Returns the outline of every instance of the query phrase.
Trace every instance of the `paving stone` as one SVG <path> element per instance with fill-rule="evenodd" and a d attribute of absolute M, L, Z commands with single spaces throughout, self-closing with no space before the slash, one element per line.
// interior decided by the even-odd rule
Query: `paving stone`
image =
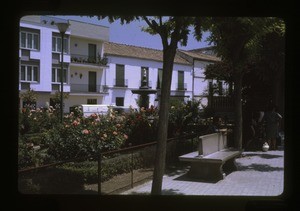
<path fill-rule="evenodd" d="M 244 152 L 242 157 L 236 159 L 238 170 L 227 175 L 224 180 L 221 180 L 215 183 L 203 181 L 198 181 L 194 179 L 188 178 L 185 170 L 180 174 L 173 176 L 164 175 L 163 180 L 163 195 L 224 195 L 259 196 L 275 196 L 279 195 L 283 192 L 284 180 L 284 150 L 276 150 L 278 151 L 258 152 Z M 150 181 L 120 194 L 143 194 L 145 193 L 150 194 L 151 190 L 152 181 Z"/>

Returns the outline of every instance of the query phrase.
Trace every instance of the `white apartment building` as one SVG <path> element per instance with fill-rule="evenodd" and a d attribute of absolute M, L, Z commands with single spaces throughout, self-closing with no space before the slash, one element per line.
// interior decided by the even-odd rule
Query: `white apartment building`
<path fill-rule="evenodd" d="M 193 70 L 192 68 L 193 76 L 192 81 L 193 99 L 197 100 L 201 100 L 201 104 L 205 105 L 205 107 L 208 103 L 208 98 L 207 98 L 209 86 L 214 84 L 217 85 L 219 90 L 218 95 L 222 95 L 226 93 L 224 91 L 228 89 L 228 84 L 225 83 L 225 81 L 218 81 L 214 79 L 205 79 L 205 69 L 207 65 L 217 62 L 221 61 L 221 59 L 215 56 L 212 52 L 211 47 L 208 47 L 208 48 L 195 49 L 187 51 L 182 50 L 178 50 L 177 53 L 178 54 L 182 57 L 189 61 L 192 65 Z M 202 51 L 206 50 L 207 49 L 207 53 Z"/>
<path fill-rule="evenodd" d="M 64 85 L 63 90 L 70 95 L 64 102 L 64 111 L 69 112 L 69 107 L 80 104 L 105 104 L 137 108 L 138 95 L 131 92 L 140 87 L 144 71 L 150 88 L 158 92 L 150 95 L 149 104 L 157 107 L 160 96 L 163 60 L 163 52 L 159 50 L 109 42 L 109 27 L 69 20 L 70 25 L 64 37 L 64 75 L 63 79 Z M 37 94 L 36 107 L 44 107 L 51 103 L 54 94 L 60 90 L 61 37 L 55 23 L 65 21 L 53 17 L 41 16 L 24 16 L 20 22 L 20 46 L 19 50 L 20 66 L 20 72 L 19 89 L 20 93 L 30 89 L 34 90 Z M 178 50 L 174 62 L 171 89 L 171 99 L 187 100 L 196 99 L 202 99 L 202 103 L 206 104 L 205 100 L 207 96 L 203 94 L 208 87 L 209 81 L 205 79 L 203 72 L 207 64 L 219 61 L 218 57 L 207 55 L 197 49 L 189 51 Z M 20 106 L 24 102 L 20 98 Z"/>
<path fill-rule="evenodd" d="M 132 94 L 132 89 L 138 89 L 141 85 L 144 69 L 146 72 L 146 78 L 150 89 L 155 89 L 158 93 L 149 95 L 149 104 L 157 107 L 160 96 L 160 90 L 162 78 L 163 58 L 163 52 L 159 50 L 135 46 L 106 42 L 104 44 L 105 52 L 104 54 L 108 59 L 109 68 L 107 70 L 109 73 L 106 80 L 107 82 L 109 93 L 105 99 L 105 103 L 120 106 L 130 106 L 137 107 L 138 94 Z M 171 87 L 171 98 L 185 100 L 192 98 L 192 85 L 190 82 L 192 79 L 192 65 L 188 61 L 177 55 L 176 56 L 174 62 Z"/>
<path fill-rule="evenodd" d="M 107 62 L 103 56 L 103 42 L 109 40 L 109 27 L 100 26 L 71 20 L 69 21 L 70 27 L 66 32 L 64 38 L 64 47 L 63 51 L 64 55 L 64 67 L 63 88 L 64 92 L 69 93 L 69 97 L 64 102 L 64 111 L 68 113 L 70 105 L 79 104 L 96 103 L 101 104 L 107 92 L 105 88 L 105 79 L 104 75 Z M 60 91 L 60 87 L 61 81 L 60 77 L 61 45 L 61 36 L 55 23 L 65 21 L 57 18 L 44 16 L 26 16 L 20 19 L 20 45 L 19 52 L 20 64 L 19 91 L 23 92 L 29 89 L 34 90 L 37 94 L 37 98 L 36 107 L 44 107 L 48 104 L 50 104 L 55 92 Z M 20 106 L 24 103 L 20 101 Z"/>

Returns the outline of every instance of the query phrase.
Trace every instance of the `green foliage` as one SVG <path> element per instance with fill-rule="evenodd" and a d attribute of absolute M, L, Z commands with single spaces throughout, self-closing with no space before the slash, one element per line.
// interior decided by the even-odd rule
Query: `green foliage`
<path fill-rule="evenodd" d="M 56 109 L 59 109 L 60 107 L 61 97 L 61 93 L 58 91 L 57 90 L 52 98 L 52 101 L 54 105 L 55 110 Z M 68 99 L 69 95 L 69 93 L 63 92 L 63 100 Z"/>
<path fill-rule="evenodd" d="M 37 96 L 34 90 L 30 89 L 28 90 L 27 91 L 20 94 L 20 96 L 22 99 L 26 104 L 30 104 L 36 102 L 37 98 Z"/>
<path fill-rule="evenodd" d="M 114 157 L 115 158 L 102 159 L 101 166 L 101 182 L 106 181 L 119 174 L 126 173 L 130 172 L 132 168 L 135 169 L 142 168 L 140 167 L 144 166 L 142 156 L 138 153 L 134 153 L 131 159 L 131 154 L 121 155 Z M 81 175 L 84 179 L 85 183 L 92 184 L 98 182 L 98 161 L 83 161 L 85 162 L 71 163 L 64 164 L 61 168 L 75 173 Z"/>
<path fill-rule="evenodd" d="M 126 134 L 128 134 L 128 139 L 126 142 L 127 146 L 130 142 L 133 145 L 143 144 L 149 142 L 156 141 L 158 118 L 158 110 L 152 106 L 151 107 L 147 109 L 141 108 L 140 111 L 135 111 L 133 109 L 130 113 L 126 114 L 126 118 L 124 124 L 124 128 L 126 128 Z"/>
<path fill-rule="evenodd" d="M 83 190 L 84 184 L 83 176 L 77 172 L 68 170 L 61 167 L 55 168 L 47 168 L 30 174 L 20 175 L 19 180 L 19 192 L 26 194 L 65 194 L 76 193 Z"/>
<path fill-rule="evenodd" d="M 50 106 L 48 109 L 43 109 L 39 108 L 35 109 L 23 108 L 19 114 L 19 131 L 21 135 L 31 133 L 42 133 L 54 127 L 59 121 L 57 117 L 57 111 Z"/>
<path fill-rule="evenodd" d="M 171 108 L 169 114 L 169 134 L 172 135 L 181 135 L 185 132 L 189 131 L 189 124 L 197 123 L 201 120 L 199 105 L 200 107 L 200 101 L 189 101 L 186 103 L 182 103 L 175 105 L 171 106 Z"/>
<path fill-rule="evenodd" d="M 18 169 L 22 169 L 30 167 L 34 167 L 49 163 L 55 161 L 52 159 L 51 161 L 51 157 L 47 154 L 47 150 L 43 145 L 41 142 L 43 138 L 44 134 L 36 134 L 34 135 L 28 135 L 20 136 L 18 140 Z"/>
<path fill-rule="evenodd" d="M 204 73 L 207 80 L 208 79 L 215 79 L 219 80 L 232 81 L 232 71 L 233 69 L 231 65 L 230 64 L 223 61 L 216 63 L 207 65 Z"/>
<path fill-rule="evenodd" d="M 34 166 L 34 152 L 33 145 L 31 144 L 26 143 L 22 140 L 19 139 L 18 146 L 18 168 L 21 169 L 30 166 Z"/>
<path fill-rule="evenodd" d="M 124 132 L 124 126 L 123 128 L 125 117 L 123 116 L 116 116 L 116 113 L 111 112 L 107 115 L 98 115 L 94 114 L 88 117 L 83 117 L 81 118 L 77 117 L 72 113 L 69 115 L 65 116 L 63 125 L 59 124 L 52 129 L 48 131 L 43 140 L 44 145 L 48 150 L 48 154 L 52 156 L 57 160 L 62 160 L 91 155 L 101 152 L 118 149 L 125 144 L 125 140 L 129 137 Z"/>

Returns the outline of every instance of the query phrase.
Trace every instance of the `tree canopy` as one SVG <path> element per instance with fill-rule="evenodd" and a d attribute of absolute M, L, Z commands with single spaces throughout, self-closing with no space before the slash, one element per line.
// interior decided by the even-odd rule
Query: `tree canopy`
<path fill-rule="evenodd" d="M 162 180 L 165 168 L 166 150 L 166 143 L 167 139 L 170 97 L 170 91 L 174 60 L 179 42 L 182 46 L 186 46 L 188 41 L 188 36 L 191 32 L 190 28 L 193 27 L 193 31 L 194 37 L 198 40 L 200 40 L 202 36 L 202 32 L 204 28 L 202 18 L 198 17 L 168 16 L 150 16 L 152 17 L 144 16 L 108 16 L 110 22 L 112 22 L 118 19 L 120 20 L 122 24 L 137 20 L 142 20 L 146 22 L 148 26 L 143 29 L 144 31 L 154 35 L 158 34 L 161 38 L 163 49 L 163 69 L 162 82 L 159 106 L 158 136 L 155 159 L 153 180 L 151 193 L 157 195 L 161 194 L 162 184 Z M 107 16 L 98 16 L 99 20 Z"/>

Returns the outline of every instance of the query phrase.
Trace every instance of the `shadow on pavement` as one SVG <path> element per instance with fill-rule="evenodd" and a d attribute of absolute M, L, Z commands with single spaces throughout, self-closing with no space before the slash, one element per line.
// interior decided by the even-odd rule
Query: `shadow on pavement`
<path fill-rule="evenodd" d="M 244 158 L 245 157 L 249 157 L 258 156 L 264 159 L 270 159 L 283 157 L 283 155 L 266 154 L 250 153 L 252 154 L 245 154 Z"/>
<path fill-rule="evenodd" d="M 285 169 L 282 167 L 273 167 L 269 165 L 265 164 L 250 164 L 252 165 L 242 166 L 238 166 L 238 171 L 242 171 L 253 170 L 263 172 L 279 171 L 283 171 Z"/>
<path fill-rule="evenodd" d="M 176 189 L 163 189 L 162 191 L 162 195 L 185 195 L 181 193 L 176 192 L 180 190 Z M 149 192 L 131 192 L 130 195 L 151 195 L 151 193 Z"/>
<path fill-rule="evenodd" d="M 189 176 L 187 172 L 186 174 L 184 174 L 174 179 L 175 180 L 180 181 L 184 181 L 197 182 L 210 183 L 214 184 L 218 182 L 219 181 L 209 180 L 198 179 L 190 177 Z"/>

